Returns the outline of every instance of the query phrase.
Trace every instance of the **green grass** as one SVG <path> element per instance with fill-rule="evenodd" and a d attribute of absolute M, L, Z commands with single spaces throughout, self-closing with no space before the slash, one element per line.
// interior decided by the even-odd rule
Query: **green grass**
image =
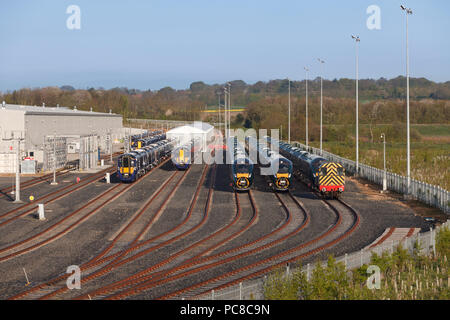
<path fill-rule="evenodd" d="M 446 136 L 450 138 L 450 125 L 446 124 L 438 124 L 434 125 L 424 124 L 414 124 L 416 125 L 411 125 L 411 127 L 416 129 L 421 135 L 426 136 Z"/>
<path fill-rule="evenodd" d="M 439 186 L 450 191 L 450 171 L 448 168 L 450 161 L 450 126 L 442 124 L 440 125 L 413 125 L 411 130 L 415 130 L 412 136 L 411 146 L 411 177 L 415 179 Z M 387 170 L 397 174 L 406 175 L 407 158 L 405 137 L 399 137 L 400 132 L 393 130 L 391 125 L 379 125 L 373 129 L 374 142 L 371 142 L 367 132 L 368 126 L 361 126 L 360 132 L 359 155 L 359 159 L 361 163 L 378 168 L 383 169 L 383 144 L 379 138 L 381 132 L 387 132 L 386 153 Z M 327 151 L 352 160 L 356 159 L 355 143 L 354 137 L 347 134 L 346 138 L 342 141 L 323 141 L 323 148 Z M 311 141 L 311 145 L 317 148 L 319 147 L 319 141 Z M 351 133 L 353 129 L 352 127 L 344 129 Z M 428 138 L 439 136 L 438 140 Z"/>
<path fill-rule="evenodd" d="M 450 263 L 448 259 L 450 249 L 450 229 L 444 227 L 437 233 L 436 242 L 436 255 L 422 256 L 417 249 L 411 254 L 400 246 L 391 254 L 385 252 L 381 255 L 373 254 L 370 265 L 377 265 L 380 269 L 380 289 L 369 289 L 366 282 L 369 276 L 367 272 L 368 264 L 346 273 L 343 263 L 337 263 L 333 257 L 329 257 L 328 262 L 324 268 L 319 262 L 312 271 L 311 277 L 308 281 L 304 272 L 300 270 L 294 271 L 288 278 L 280 268 L 268 277 L 264 284 L 265 299 L 276 300 L 350 300 L 354 299 L 375 300 L 404 300 L 433 299 L 446 300 L 450 299 L 450 282 L 449 271 Z M 416 243 L 416 248 L 420 247 Z"/>

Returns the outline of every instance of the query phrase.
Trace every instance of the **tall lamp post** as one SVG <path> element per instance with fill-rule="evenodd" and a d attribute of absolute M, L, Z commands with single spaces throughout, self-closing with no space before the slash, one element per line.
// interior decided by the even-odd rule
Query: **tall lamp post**
<path fill-rule="evenodd" d="M 227 85 L 228 87 L 228 138 L 230 134 L 231 124 L 231 85 L 228 81 Z"/>
<path fill-rule="evenodd" d="M 384 170 L 383 177 L 383 191 L 386 191 L 387 189 L 387 182 L 386 165 L 386 144 L 385 135 L 386 134 L 382 133 L 380 138 L 383 139 L 383 166 Z"/>
<path fill-rule="evenodd" d="M 224 114 L 225 126 L 224 130 L 225 138 L 228 139 L 228 128 L 227 121 L 228 123 L 227 108 L 227 102 L 228 98 L 227 89 L 228 88 L 224 87 Z"/>
<path fill-rule="evenodd" d="M 406 6 L 401 5 L 401 10 L 405 11 L 406 17 L 406 67 L 407 89 L 407 94 L 406 98 L 407 102 L 407 194 L 410 194 L 410 127 L 409 104 L 409 63 L 408 40 L 408 15 L 412 15 L 412 10 L 409 8 L 404 7 Z"/>
<path fill-rule="evenodd" d="M 288 142 L 290 145 L 290 134 L 291 130 L 290 123 L 290 111 L 291 107 L 290 94 L 290 80 L 288 77 Z"/>
<path fill-rule="evenodd" d="M 56 181 L 56 130 L 54 131 L 53 142 L 53 181 L 49 184 L 53 185 L 57 185 L 58 183 Z"/>
<path fill-rule="evenodd" d="M 220 113 L 221 115 L 220 96 L 220 91 L 217 92 L 218 98 L 218 119 L 219 131 L 221 131 L 221 117 Z"/>
<path fill-rule="evenodd" d="M 321 81 L 320 79 L 321 84 L 321 88 L 320 105 L 320 153 L 322 156 L 322 151 L 323 129 L 323 115 L 322 117 L 323 111 L 323 88 L 323 69 L 322 65 L 326 62 L 318 58 L 318 60 L 321 66 L 321 77 L 320 75 Z"/>
<path fill-rule="evenodd" d="M 356 175 L 358 175 L 359 171 L 359 112 L 359 108 L 358 85 L 358 76 L 359 78 L 358 71 L 358 44 L 360 40 L 359 36 L 353 36 L 352 34 L 351 38 L 355 40 L 356 60 Z"/>
<path fill-rule="evenodd" d="M 306 146 L 308 149 L 308 141 L 309 143 L 308 134 L 308 73 L 309 69 L 306 67 L 304 67 L 304 68 L 306 75 L 306 102 L 305 123 L 305 138 Z"/>

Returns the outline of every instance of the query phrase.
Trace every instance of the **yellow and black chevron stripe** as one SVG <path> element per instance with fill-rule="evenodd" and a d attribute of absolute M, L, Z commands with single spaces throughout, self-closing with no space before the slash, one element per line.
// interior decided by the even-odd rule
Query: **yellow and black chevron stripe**
<path fill-rule="evenodd" d="M 319 175 L 319 185 L 324 186 L 339 186 L 344 185 L 345 181 L 345 178 L 343 174 L 341 175 L 338 174 L 338 168 L 342 168 L 342 172 L 344 171 L 343 167 L 339 163 L 329 162 L 324 164 L 319 168 L 319 172 L 321 172 L 322 168 L 326 168 L 328 174 L 324 175 Z"/>

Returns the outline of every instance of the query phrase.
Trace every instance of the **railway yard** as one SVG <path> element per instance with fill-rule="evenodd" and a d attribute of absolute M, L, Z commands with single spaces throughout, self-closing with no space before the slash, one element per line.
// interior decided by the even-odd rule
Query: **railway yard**
<path fill-rule="evenodd" d="M 330 255 L 337 256 L 359 250 L 373 243 L 389 228 L 419 228 L 425 232 L 433 225 L 423 218 L 432 216 L 441 222 L 446 219 L 445 214 L 412 201 L 405 201 L 397 194 L 380 194 L 378 187 L 360 179 L 346 177 L 346 189 L 339 200 L 325 200 L 295 178 L 288 192 L 274 192 L 263 175 L 256 174 L 252 188 L 247 192 L 235 192 L 231 185 L 230 166 L 226 164 L 195 164 L 184 170 L 177 170 L 170 159 L 166 159 L 134 183 L 123 183 L 116 177 L 117 165 L 107 166 L 95 172 L 61 171 L 57 173 L 58 186 L 50 185 L 54 175 L 22 178 L 22 204 L 13 203 L 10 193 L 11 177 L 0 177 L 0 267 L 0 299 L 189 299 L 208 291 L 264 275 L 278 266 L 312 262 Z M 66 284 L 68 266 L 78 265 L 81 270 L 81 288 L 70 290 Z M 37 218 L 37 203 L 45 204 L 45 221 Z M 105 181 L 105 172 L 111 172 L 111 184 Z"/>

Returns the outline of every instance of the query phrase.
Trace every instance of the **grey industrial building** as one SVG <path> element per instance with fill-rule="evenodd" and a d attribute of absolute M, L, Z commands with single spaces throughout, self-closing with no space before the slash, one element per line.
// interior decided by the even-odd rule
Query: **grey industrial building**
<path fill-rule="evenodd" d="M 35 161 L 37 170 L 48 170 L 56 155 L 57 166 L 61 166 L 70 158 L 79 158 L 82 163 L 85 154 L 89 158 L 84 166 L 90 168 L 94 157 L 94 152 L 97 153 L 98 149 L 108 152 L 112 145 L 112 140 L 123 137 L 122 116 L 118 114 L 82 111 L 75 108 L 38 106 L 11 105 L 3 103 L 0 107 L 0 172 L 15 172 L 15 163 L 18 141 L 20 141 L 20 159 Z"/>

